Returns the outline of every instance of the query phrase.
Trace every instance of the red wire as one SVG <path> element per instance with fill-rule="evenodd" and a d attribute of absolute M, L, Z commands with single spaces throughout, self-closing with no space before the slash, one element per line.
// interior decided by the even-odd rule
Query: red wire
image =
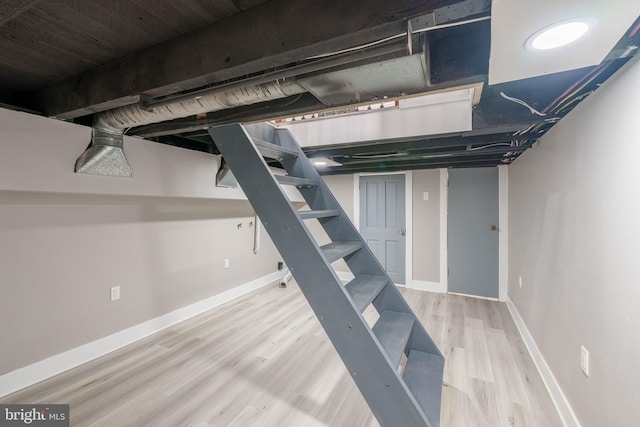
<path fill-rule="evenodd" d="M 630 38 L 634 37 L 636 33 L 640 30 L 640 21 L 631 31 L 628 37 L 629 38 Z"/>
<path fill-rule="evenodd" d="M 541 111 L 541 113 L 545 113 L 561 99 L 565 96 L 576 87 L 585 80 L 600 69 L 604 65 L 601 64 L 594 68 L 582 78 L 577 81 L 572 85 L 568 88 L 559 96 Z"/>

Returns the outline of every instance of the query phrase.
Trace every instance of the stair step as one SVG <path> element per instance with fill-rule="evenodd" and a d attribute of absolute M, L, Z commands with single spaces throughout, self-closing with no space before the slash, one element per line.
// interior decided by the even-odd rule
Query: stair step
<path fill-rule="evenodd" d="M 304 220 L 309 219 L 315 218 L 319 218 L 334 217 L 339 215 L 339 210 L 311 210 L 309 211 L 299 211 L 297 212 L 300 218 Z"/>
<path fill-rule="evenodd" d="M 303 178 L 286 175 L 275 175 L 278 182 L 283 185 L 291 185 L 299 187 L 306 187 L 317 186 L 317 183 L 311 180 Z"/>
<path fill-rule="evenodd" d="M 298 153 L 294 150 L 287 148 L 265 141 L 256 138 L 252 138 L 255 145 L 261 154 L 265 157 L 277 160 L 280 160 L 288 158 L 294 158 L 298 157 Z"/>
<path fill-rule="evenodd" d="M 441 394 L 444 366 L 444 358 L 440 355 L 432 354 L 415 350 L 410 350 L 404 371 L 403 378 L 408 387 L 425 413 L 431 421 L 433 425 L 439 425 L 441 402 Z"/>
<path fill-rule="evenodd" d="M 374 326 L 373 331 L 382 345 L 393 365 L 397 368 L 404 352 L 411 334 L 414 322 L 414 318 L 411 314 L 407 313 L 386 310 L 381 313 L 380 317 Z"/>
<path fill-rule="evenodd" d="M 354 241 L 348 241 L 346 242 L 333 242 L 322 246 L 321 248 L 329 262 L 332 263 L 351 254 L 356 251 L 362 248 L 362 242 Z"/>
<path fill-rule="evenodd" d="M 381 276 L 363 275 L 359 275 L 347 284 L 346 288 L 360 311 L 363 312 L 380 292 L 389 281 L 386 277 Z"/>

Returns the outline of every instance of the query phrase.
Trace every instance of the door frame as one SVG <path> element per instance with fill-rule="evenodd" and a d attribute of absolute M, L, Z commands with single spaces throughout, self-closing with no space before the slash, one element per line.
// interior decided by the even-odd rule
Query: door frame
<path fill-rule="evenodd" d="M 406 270 L 405 275 L 406 286 L 417 289 L 444 293 L 448 292 L 448 246 L 447 242 L 448 230 L 448 172 L 447 168 L 440 168 L 440 283 L 434 283 L 417 281 L 413 280 L 413 253 L 412 248 L 413 244 L 412 189 L 412 171 L 377 173 L 355 173 L 353 180 L 353 207 L 353 220 L 356 229 L 360 230 L 359 224 L 360 218 L 360 199 L 359 188 L 360 176 L 373 175 L 405 174 L 405 211 L 407 235 L 405 257 Z M 506 301 L 508 297 L 508 271 L 509 267 L 508 246 L 508 165 L 498 165 L 499 175 L 499 280 L 499 301 Z"/>
<path fill-rule="evenodd" d="M 405 175 L 405 227 L 406 231 L 405 242 L 405 283 L 400 285 L 409 286 L 413 281 L 413 277 L 412 273 L 413 269 L 413 255 L 412 251 L 413 243 L 413 237 L 412 222 L 413 218 L 412 211 L 412 171 L 402 171 L 398 172 L 370 173 L 354 173 L 354 209 L 353 214 L 355 227 L 360 233 L 360 177 L 365 176 Z"/>
<path fill-rule="evenodd" d="M 498 230 L 499 234 L 498 239 L 498 299 L 476 296 L 470 296 L 482 299 L 497 300 L 502 302 L 506 302 L 508 298 L 509 264 L 509 193 L 508 186 L 509 180 L 508 165 L 498 165 Z M 441 192 L 440 217 L 441 222 L 440 235 L 441 238 L 440 269 L 441 282 L 445 285 L 443 292 L 448 292 L 448 247 L 447 243 L 448 237 L 448 171 L 445 169 L 441 169 L 441 184 L 440 188 Z"/>

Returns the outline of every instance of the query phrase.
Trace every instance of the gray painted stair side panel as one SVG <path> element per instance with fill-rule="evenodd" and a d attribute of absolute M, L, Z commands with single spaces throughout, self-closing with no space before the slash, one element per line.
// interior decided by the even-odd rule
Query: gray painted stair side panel
<path fill-rule="evenodd" d="M 431 420 L 435 425 L 439 424 L 441 403 L 440 392 L 442 385 L 444 365 L 444 360 L 435 355 L 414 350 L 409 351 L 407 363 L 403 374 L 403 378 L 418 402 L 425 412 L 430 415 Z"/>
<path fill-rule="evenodd" d="M 210 134 L 222 153 L 262 222 L 293 274 L 301 289 L 374 414 L 382 426 L 432 426 L 436 425 L 428 419 L 406 384 L 391 365 L 386 352 L 363 317 L 327 260 L 325 253 L 318 245 L 271 172 L 246 131 L 239 125 L 224 125 L 208 129 Z M 313 210 L 338 210 L 341 215 L 323 223 L 340 222 L 346 215 L 330 193 L 325 193 L 326 187 L 298 146 L 294 144 L 286 147 L 299 150 L 299 158 L 284 161 L 293 169 L 287 171 L 291 176 L 283 179 L 290 184 L 301 178 L 305 184 L 312 183 L 316 185 L 307 189 L 316 192 L 320 186 L 319 198 L 332 203 L 309 205 Z M 346 257 L 345 261 L 356 258 L 365 259 L 369 251 L 362 252 L 366 247 L 358 233 L 352 234 L 347 227 L 342 239 L 331 238 L 335 241 L 358 241 L 362 247 Z"/>

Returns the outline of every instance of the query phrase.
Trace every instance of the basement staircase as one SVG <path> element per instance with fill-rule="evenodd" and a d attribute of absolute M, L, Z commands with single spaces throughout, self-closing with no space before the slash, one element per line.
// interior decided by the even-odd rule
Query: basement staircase
<path fill-rule="evenodd" d="M 379 423 L 384 427 L 439 426 L 444 357 L 401 295 L 288 130 L 276 128 L 267 124 L 249 125 L 231 124 L 209 128 L 210 134 L 283 258 Z M 305 220 L 318 220 L 333 242 L 322 246 L 318 245 L 305 224 Z M 311 211 L 296 211 L 283 189 L 283 184 L 297 187 Z M 343 258 L 356 278 L 344 286 L 331 264 Z M 288 175 L 273 175 L 263 157 L 279 160 Z M 362 314 L 372 303 L 379 314 L 377 322 L 371 328 Z"/>

